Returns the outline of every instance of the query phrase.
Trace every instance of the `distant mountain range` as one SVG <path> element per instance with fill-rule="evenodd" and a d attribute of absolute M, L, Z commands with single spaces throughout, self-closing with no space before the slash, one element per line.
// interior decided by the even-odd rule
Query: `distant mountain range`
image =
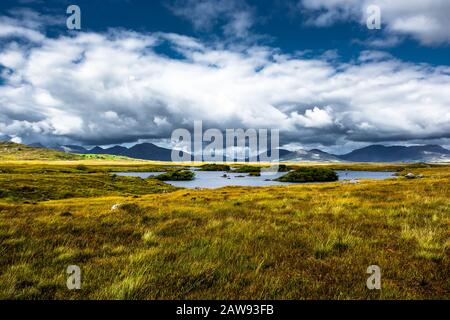
<path fill-rule="evenodd" d="M 280 161 L 291 162 L 428 162 L 432 163 L 441 162 L 450 162 L 450 150 L 444 148 L 438 145 L 407 146 L 393 146 L 371 145 L 366 147 L 354 150 L 349 153 L 341 155 L 331 154 L 317 149 L 307 150 L 301 149 L 293 151 L 282 149 L 278 149 L 279 153 Z M 172 150 L 160 147 L 150 143 L 137 144 L 129 148 L 121 146 L 116 146 L 108 148 L 95 147 L 92 149 L 87 149 L 81 146 L 73 145 L 62 145 L 51 147 L 54 149 L 70 153 L 87 154 L 102 154 L 122 156 L 139 159 L 163 161 L 171 161 L 171 156 Z M 34 144 L 31 146 L 40 147 L 45 147 L 39 144 Z"/>
<path fill-rule="evenodd" d="M 122 156 L 133 158 L 146 160 L 165 161 L 171 161 L 171 156 L 172 150 L 160 147 L 157 146 L 151 143 L 143 143 L 141 144 L 137 144 L 129 148 L 121 146 L 115 146 L 108 148 L 102 148 L 97 146 L 92 149 L 87 149 L 83 147 L 75 145 L 70 145 L 56 146 L 52 148 L 66 152 L 84 154 L 104 154 Z"/>
<path fill-rule="evenodd" d="M 281 162 L 426 162 L 433 163 L 450 162 L 450 151 L 438 145 L 410 146 L 412 147 L 398 146 L 371 145 L 351 152 L 346 154 L 340 155 L 331 154 L 318 149 L 305 150 L 303 149 L 292 151 L 284 149 L 279 149 L 279 157 Z M 257 160 L 261 160 L 260 156 Z"/>
<path fill-rule="evenodd" d="M 358 149 L 346 154 L 338 156 L 342 160 L 354 162 L 450 162 L 450 151 L 438 145 L 408 146 L 410 147 L 400 146 L 394 146 L 372 145 L 359 149 Z"/>
<path fill-rule="evenodd" d="M 342 160 L 338 158 L 338 156 L 316 149 L 308 150 L 301 149 L 293 151 L 283 149 L 279 149 L 279 153 L 280 161 L 293 162 L 342 162 Z"/>

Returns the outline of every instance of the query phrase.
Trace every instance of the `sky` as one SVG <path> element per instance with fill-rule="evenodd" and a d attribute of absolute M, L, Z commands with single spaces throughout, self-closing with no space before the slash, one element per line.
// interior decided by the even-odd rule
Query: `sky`
<path fill-rule="evenodd" d="M 280 129 L 281 144 L 288 148 L 316 148 L 335 153 L 342 153 L 371 144 L 399 145 L 438 144 L 450 148 L 450 0 L 258 0 L 167 0 L 155 1 L 133 0 L 104 0 L 76 1 L 54 0 L 2 0 L 0 4 L 0 139 L 24 143 L 95 145 L 108 146 L 118 144 L 127 146 L 146 141 L 168 147 L 171 134 L 177 128 L 192 129 L 194 121 L 202 120 L 204 128 L 233 129 Z M 81 9 L 81 30 L 68 30 L 66 8 L 74 3 Z M 368 9 L 372 4 L 380 9 L 381 26 L 378 30 L 367 28 Z"/>

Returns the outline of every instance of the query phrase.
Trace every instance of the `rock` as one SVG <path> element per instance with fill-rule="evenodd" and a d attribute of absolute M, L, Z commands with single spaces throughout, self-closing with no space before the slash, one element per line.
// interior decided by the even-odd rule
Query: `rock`
<path fill-rule="evenodd" d="M 413 179 L 417 177 L 412 173 L 409 173 L 405 175 L 405 178 L 409 179 Z"/>
<path fill-rule="evenodd" d="M 121 205 L 122 204 L 114 204 L 111 208 L 111 210 L 116 210 L 120 209 Z"/>
<path fill-rule="evenodd" d="M 415 177 L 419 178 L 424 178 L 424 175 L 422 174 L 420 174 Z"/>
<path fill-rule="evenodd" d="M 346 184 L 359 184 L 360 182 L 361 181 L 356 179 L 353 179 L 349 180 L 345 180 L 341 183 Z"/>

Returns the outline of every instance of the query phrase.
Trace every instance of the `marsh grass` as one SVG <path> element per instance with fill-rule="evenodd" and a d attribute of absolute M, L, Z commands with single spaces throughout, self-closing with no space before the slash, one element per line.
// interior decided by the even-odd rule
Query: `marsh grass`
<path fill-rule="evenodd" d="M 418 227 L 412 227 L 409 225 L 404 225 L 402 229 L 401 235 L 404 239 L 412 241 L 414 246 L 417 248 L 416 255 L 421 258 L 428 259 L 436 261 L 441 261 L 445 256 L 445 252 L 448 247 L 448 241 L 446 242 L 447 239 L 441 238 L 446 235 L 434 224 L 430 224 L 430 226 Z"/>
<path fill-rule="evenodd" d="M 112 161 L 119 160 L 133 161 L 134 160 L 128 157 L 102 154 L 73 154 L 46 148 L 32 147 L 27 145 L 10 142 L 0 141 L 0 160 L 5 161 L 14 160 L 12 161 L 23 160 L 27 161 L 30 160 L 41 160 L 51 161 L 66 160 L 64 161 L 73 160 L 108 160 Z"/>
<path fill-rule="evenodd" d="M 0 141 L 0 160 L 65 160 L 80 160 L 84 158 L 82 156 L 63 152 L 50 149 L 42 148 L 31 147 L 26 145 L 9 142 Z"/>
<path fill-rule="evenodd" d="M 56 173 L 38 173 L 0 174 L 0 198 L 10 202 L 17 202 L 34 203 L 47 200 L 102 196 L 111 195 L 140 195 L 152 193 L 167 192 L 177 189 L 154 179 L 143 179 L 136 177 L 127 177 L 112 175 L 104 173 L 84 173 L 58 172 Z"/>
<path fill-rule="evenodd" d="M 212 190 L 180 190 L 154 180 L 150 183 L 141 179 L 112 177 L 101 168 L 88 165 L 77 172 L 74 166 L 65 173 L 55 167 L 56 172 L 39 173 L 43 164 L 21 169 L 11 165 L 12 173 L 0 173 L 0 186 L 6 197 L 0 198 L 0 299 L 417 299 L 450 299 L 450 192 L 449 188 L 450 168 L 445 166 L 409 168 L 398 167 L 398 171 L 405 170 L 423 174 L 426 178 L 409 180 L 401 178 L 378 181 L 365 180 L 356 185 L 338 183 L 261 187 L 230 187 Z M 82 271 L 82 289 L 70 291 L 66 286 L 66 269 L 69 264 L 79 265 Z M 367 266 L 378 264 L 382 270 L 382 291 L 366 289 Z M 113 204 L 120 204 L 119 210 L 110 210 Z M 34 187 L 34 194 L 21 186 Z M 74 193 L 68 198 L 62 197 L 67 192 Z"/>
<path fill-rule="evenodd" d="M 318 259 L 322 259 L 334 254 L 339 255 L 350 249 L 352 247 L 357 245 L 362 239 L 347 232 L 343 231 L 339 229 L 332 229 L 327 231 L 324 235 L 319 233 L 318 237 L 314 239 L 313 245 L 314 251 L 314 256 Z"/>

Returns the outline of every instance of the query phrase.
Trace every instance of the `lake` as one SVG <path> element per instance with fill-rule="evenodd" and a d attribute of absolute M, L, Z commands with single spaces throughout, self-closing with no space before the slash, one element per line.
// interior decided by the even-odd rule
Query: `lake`
<path fill-rule="evenodd" d="M 261 176 L 259 177 L 249 176 L 245 173 L 233 173 L 218 171 L 195 171 L 196 176 L 195 179 L 191 181 L 165 181 L 168 183 L 177 187 L 190 188 L 217 188 L 229 186 L 268 186 L 281 185 L 296 184 L 296 183 L 272 181 L 266 179 L 275 179 L 287 173 L 286 172 L 282 172 L 269 176 Z M 338 170 L 335 172 L 339 175 L 339 180 L 362 179 L 386 179 L 394 176 L 394 172 L 376 171 L 352 171 L 348 170 L 342 171 Z M 163 173 L 164 172 L 119 172 L 114 173 L 120 176 L 129 176 L 145 178 Z M 226 179 L 222 176 L 226 174 Z"/>

